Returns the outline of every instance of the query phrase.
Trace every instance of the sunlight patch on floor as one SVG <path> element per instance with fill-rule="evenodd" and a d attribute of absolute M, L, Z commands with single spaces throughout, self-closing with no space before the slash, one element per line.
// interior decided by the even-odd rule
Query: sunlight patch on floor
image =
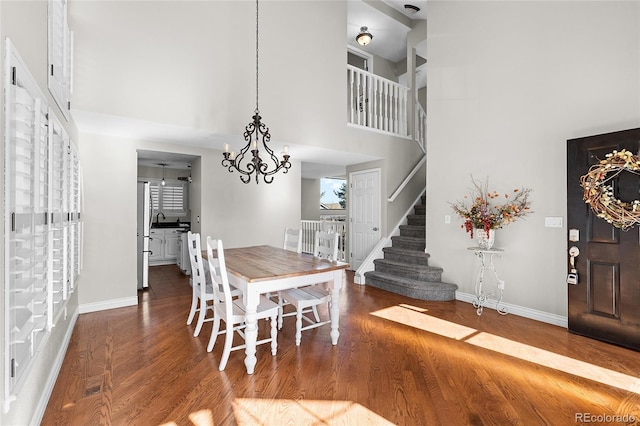
<path fill-rule="evenodd" d="M 574 359 L 532 346 L 517 342 L 487 333 L 481 332 L 469 338 L 466 342 L 480 347 L 518 358 L 571 374 L 612 386 L 617 388 L 636 393 L 640 393 L 640 379 L 586 362 Z"/>
<path fill-rule="evenodd" d="M 389 426 L 394 424 L 359 404 L 349 401 L 297 400 L 275 399 L 239 398 L 234 401 L 234 414 L 236 422 L 241 425 L 246 424 L 277 425 L 285 424 L 306 425 L 354 425 L 355 424 Z"/>
<path fill-rule="evenodd" d="M 405 305 L 386 308 L 372 313 L 372 315 L 453 339 L 465 341 L 470 344 L 560 371 L 638 394 L 640 394 L 640 378 L 631 376 L 558 354 L 532 346 L 520 343 L 485 332 L 478 332 L 477 330 L 448 321 L 433 317 L 409 306 Z"/>
<path fill-rule="evenodd" d="M 371 313 L 372 315 L 404 324 L 446 337 L 452 338 L 458 340 L 462 340 L 473 334 L 477 333 L 476 329 L 464 326 L 448 321 L 437 318 L 421 312 L 417 308 L 406 305 L 396 306 L 387 308 Z"/>

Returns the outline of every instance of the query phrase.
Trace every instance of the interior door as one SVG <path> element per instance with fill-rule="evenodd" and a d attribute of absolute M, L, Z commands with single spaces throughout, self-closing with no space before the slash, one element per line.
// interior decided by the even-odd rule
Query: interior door
<path fill-rule="evenodd" d="M 351 267 L 356 271 L 358 268 L 380 239 L 380 170 L 370 170 L 350 174 L 350 201 L 349 205 L 350 225 L 350 253 L 351 251 L 350 261 Z"/>
<path fill-rule="evenodd" d="M 569 140 L 567 148 L 567 203 L 569 238 L 569 248 L 576 246 L 580 253 L 575 259 L 575 268 L 578 273 L 577 285 L 568 284 L 568 330 L 572 332 L 634 349 L 640 351 L 640 227 L 635 227 L 627 231 L 623 231 L 609 224 L 603 219 L 597 217 L 583 199 L 583 190 L 579 182 L 580 177 L 587 173 L 588 169 L 612 151 L 625 149 L 637 155 L 640 150 L 640 128 Z M 624 171 L 613 180 L 614 196 L 624 201 L 631 201 L 640 198 L 640 176 Z"/>

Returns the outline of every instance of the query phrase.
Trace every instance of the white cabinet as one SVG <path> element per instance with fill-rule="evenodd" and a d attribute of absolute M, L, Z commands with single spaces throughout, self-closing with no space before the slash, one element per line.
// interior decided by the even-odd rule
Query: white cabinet
<path fill-rule="evenodd" d="M 178 249 L 178 241 L 181 233 L 181 229 L 171 229 L 173 230 L 165 229 L 165 259 L 170 260 L 177 261 Z"/>
<path fill-rule="evenodd" d="M 177 264 L 181 271 L 186 275 L 191 275 L 191 268 L 189 255 L 188 250 L 188 240 L 186 232 L 182 232 L 178 241 L 178 253 Z"/>
<path fill-rule="evenodd" d="M 152 229 L 150 231 L 150 237 L 149 248 L 150 252 L 149 257 L 149 264 L 157 264 L 156 262 L 163 260 L 164 256 L 163 250 L 164 244 L 164 230 Z"/>
<path fill-rule="evenodd" d="M 167 228 L 161 229 L 155 228 L 150 231 L 151 237 L 150 246 L 151 253 L 149 257 L 149 262 L 151 266 L 170 264 L 173 264 L 177 262 L 178 250 L 178 240 L 184 228 Z"/>

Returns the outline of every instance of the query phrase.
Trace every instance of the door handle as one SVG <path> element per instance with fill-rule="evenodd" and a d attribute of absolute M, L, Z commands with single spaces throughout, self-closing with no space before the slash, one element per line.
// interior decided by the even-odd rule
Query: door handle
<path fill-rule="evenodd" d="M 579 279 L 577 270 L 575 267 L 575 258 L 579 256 L 580 251 L 577 246 L 572 246 L 569 250 L 570 260 L 570 264 L 571 268 L 567 278 L 567 284 L 577 285 L 579 283 Z"/>
<path fill-rule="evenodd" d="M 378 231 L 378 227 L 374 227 L 373 230 L 374 231 Z"/>

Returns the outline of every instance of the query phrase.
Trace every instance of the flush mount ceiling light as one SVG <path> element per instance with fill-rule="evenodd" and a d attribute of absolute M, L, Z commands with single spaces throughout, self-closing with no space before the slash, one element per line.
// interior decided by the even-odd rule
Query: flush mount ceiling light
<path fill-rule="evenodd" d="M 264 182 L 268 184 L 272 183 L 274 178 L 273 175 L 281 170 L 286 174 L 291 166 L 289 159 L 288 147 L 285 145 L 281 155 L 283 159 L 279 159 L 268 145 L 271 138 L 268 127 L 261 120 L 260 112 L 258 106 L 258 84 L 259 80 L 258 67 L 258 0 L 256 0 L 256 106 L 253 117 L 253 121 L 245 127 L 244 138 L 247 143 L 245 146 L 236 157 L 235 152 L 229 152 L 229 145 L 225 143 L 222 164 L 223 166 L 228 168 L 229 172 L 237 171 L 241 174 L 240 179 L 245 184 L 250 182 L 252 176 L 255 172 L 255 182 L 259 183 L 259 176 L 262 175 Z M 260 156 L 259 148 L 260 142 L 269 157 L 265 163 Z M 252 159 L 245 159 L 245 155 L 250 151 Z"/>
<path fill-rule="evenodd" d="M 364 46 L 368 45 L 371 41 L 373 37 L 373 35 L 369 32 L 368 31 L 368 27 L 366 26 L 362 26 L 360 30 L 360 33 L 356 36 L 356 40 L 359 44 Z"/>
<path fill-rule="evenodd" d="M 413 15 L 420 11 L 420 8 L 414 5 L 410 4 L 405 4 L 404 7 L 405 11 L 409 14 Z"/>

